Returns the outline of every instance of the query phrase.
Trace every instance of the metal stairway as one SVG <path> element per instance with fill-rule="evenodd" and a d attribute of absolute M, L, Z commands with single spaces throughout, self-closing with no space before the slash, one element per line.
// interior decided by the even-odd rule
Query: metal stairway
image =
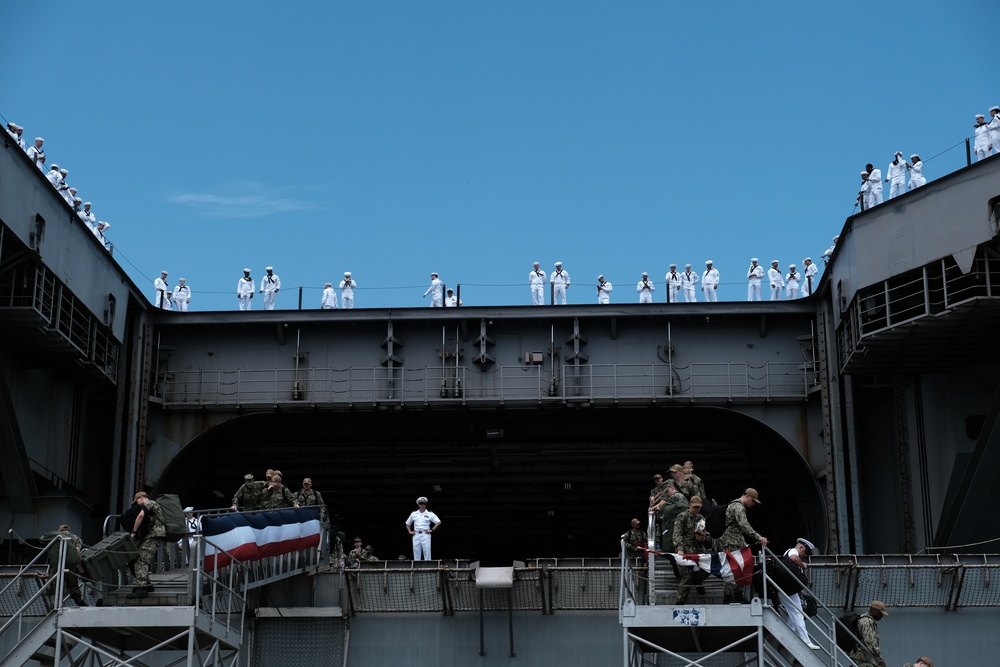
<path fill-rule="evenodd" d="M 199 534 L 192 537 L 192 567 L 176 567 L 150 576 L 155 589 L 144 598 L 130 599 L 126 596 L 132 589 L 120 571 L 112 581 L 89 582 L 96 593 L 85 596 L 93 606 L 78 606 L 67 599 L 66 550 L 72 546 L 68 538 L 54 539 L 28 564 L 9 576 L 9 581 L 0 590 L 0 621 L 0 665 L 40 665 L 97 664 L 111 666 L 143 664 L 154 654 L 163 654 L 171 664 L 227 666 L 237 665 L 243 640 L 247 592 L 301 574 L 311 574 L 328 565 L 328 556 L 317 547 L 249 562 L 233 558 L 231 563 L 211 573 L 203 570 L 205 541 Z M 48 569 L 50 550 L 58 550 L 57 566 Z M 169 559 L 164 551 L 158 560 L 165 564 Z M 325 535 L 321 534 L 320 545 L 325 544 Z"/>

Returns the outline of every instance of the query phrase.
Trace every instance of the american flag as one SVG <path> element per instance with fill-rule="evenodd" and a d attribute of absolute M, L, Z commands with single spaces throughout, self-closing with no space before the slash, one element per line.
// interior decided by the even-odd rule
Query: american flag
<path fill-rule="evenodd" d="M 733 582 L 739 585 L 746 585 L 750 583 L 753 573 L 754 563 L 751 550 L 748 545 L 739 551 L 733 552 L 728 551 L 703 554 L 688 554 L 666 553 L 665 555 L 673 558 L 679 566 L 702 571 L 721 578 L 727 582 Z"/>

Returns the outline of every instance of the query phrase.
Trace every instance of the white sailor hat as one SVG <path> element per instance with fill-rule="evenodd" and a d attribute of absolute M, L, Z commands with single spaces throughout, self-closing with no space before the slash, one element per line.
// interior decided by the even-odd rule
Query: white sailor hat
<path fill-rule="evenodd" d="M 691 264 L 689 263 L 687 264 L 685 264 L 685 268 L 691 268 Z"/>
<path fill-rule="evenodd" d="M 900 156 L 901 158 L 902 154 L 901 151 L 896 151 L 894 155 L 896 156 Z"/>
<path fill-rule="evenodd" d="M 447 289 L 447 293 L 451 294 L 453 293 L 453 289 L 449 288 Z"/>
<path fill-rule="evenodd" d="M 534 266 L 539 266 L 541 262 L 535 261 L 533 263 Z"/>
<path fill-rule="evenodd" d="M 264 268 L 266 269 L 264 270 L 269 271 L 273 271 L 273 267 L 272 266 L 268 266 Z"/>
<path fill-rule="evenodd" d="M 37 142 L 39 141 L 44 142 L 44 138 L 39 136 L 40 137 L 36 137 L 35 140 Z"/>
<path fill-rule="evenodd" d="M 807 262 L 812 262 L 812 261 L 811 257 L 807 257 L 802 261 Z"/>
<path fill-rule="evenodd" d="M 440 275 L 436 272 L 431 272 L 430 276 L 431 275 L 433 277 L 437 277 Z"/>
<path fill-rule="evenodd" d="M 789 265 L 789 268 L 793 268 L 792 269 L 796 268 L 796 265 L 794 263 Z"/>
<path fill-rule="evenodd" d="M 248 268 L 244 268 L 243 270 L 245 273 L 249 273 L 252 271 Z"/>
<path fill-rule="evenodd" d="M 82 202 L 82 199 L 79 197 L 74 197 L 74 202 Z"/>
<path fill-rule="evenodd" d="M 53 163 L 51 166 L 51 170 L 59 170 L 59 168 L 58 164 Z"/>
<path fill-rule="evenodd" d="M 642 276 L 648 276 L 648 272 L 644 272 L 646 271 L 642 272 Z"/>
<path fill-rule="evenodd" d="M 910 159 L 917 158 L 919 159 L 919 155 L 917 154 L 912 154 L 910 157 Z"/>
<path fill-rule="evenodd" d="M 862 176 L 868 176 L 869 174 L 869 172 L 864 170 L 860 172 L 861 177 Z"/>
<path fill-rule="evenodd" d="M 714 263 L 713 262 L 712 260 L 706 260 L 705 263 L 706 265 L 710 265 Z"/>
<path fill-rule="evenodd" d="M 426 504 L 428 501 L 427 497 L 423 496 L 421 496 L 416 499 L 416 504 Z"/>
<path fill-rule="evenodd" d="M 99 226 L 104 224 L 105 228 L 110 228 L 111 224 L 105 221 L 98 221 L 97 225 Z"/>
<path fill-rule="evenodd" d="M 90 206 L 93 204 L 89 201 L 87 201 L 83 204 L 86 208 L 86 206 Z"/>
<path fill-rule="evenodd" d="M 816 551 L 816 547 L 812 542 L 805 538 L 799 537 L 795 542 L 800 543 L 807 547 L 810 552 Z"/>
<path fill-rule="evenodd" d="M 60 172 L 63 176 L 68 175 L 68 170 L 64 168 L 62 168 L 58 170 L 60 171 Z"/>
<path fill-rule="evenodd" d="M 163 270 L 162 269 L 161 274 L 166 275 L 168 274 L 168 272 L 167 270 Z"/>
<path fill-rule="evenodd" d="M 983 119 L 985 118 L 984 114 L 976 114 L 975 118 L 978 119 L 983 118 Z"/>
<path fill-rule="evenodd" d="M 344 274 L 345 277 L 349 277 L 353 274 L 349 271 L 345 271 Z"/>
<path fill-rule="evenodd" d="M 779 260 L 775 259 L 770 263 L 774 264 L 778 264 L 779 262 Z"/>
<path fill-rule="evenodd" d="M 555 266 L 562 266 L 563 263 L 561 261 L 557 261 L 556 263 L 555 261 Z"/>
<path fill-rule="evenodd" d="M 194 508 L 192 506 L 188 506 L 183 509 L 183 513 L 192 513 L 194 512 Z"/>
<path fill-rule="evenodd" d="M 754 257 L 750 259 L 752 263 L 757 263 L 759 261 L 758 258 Z"/>
<path fill-rule="evenodd" d="M 324 286 L 327 287 L 332 287 L 332 283 L 330 282 L 325 282 Z"/>
<path fill-rule="evenodd" d="M 1000 112 L 1000 106 L 992 106 L 994 107 L 990 107 L 989 111 L 996 111 Z"/>
<path fill-rule="evenodd" d="M 599 280 L 603 279 L 604 277 L 604 275 L 603 274 L 599 274 L 597 278 Z"/>
<path fill-rule="evenodd" d="M 182 277 L 180 279 L 179 277 L 179 282 L 184 283 L 182 282 L 186 282 L 186 279 Z"/>
<path fill-rule="evenodd" d="M 670 268 L 676 268 L 676 264 L 674 263 L 669 264 Z M 689 264 L 688 266 L 690 266 Z"/>

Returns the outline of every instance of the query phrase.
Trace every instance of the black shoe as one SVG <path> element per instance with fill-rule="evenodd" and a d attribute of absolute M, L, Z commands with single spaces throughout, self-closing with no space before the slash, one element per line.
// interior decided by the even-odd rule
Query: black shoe
<path fill-rule="evenodd" d="M 126 596 L 127 599 L 139 599 L 147 597 L 147 593 L 144 587 L 135 587 L 131 593 Z"/>
<path fill-rule="evenodd" d="M 155 588 L 155 587 L 151 584 L 144 586 L 144 590 L 147 592 L 154 592 Z"/>
<path fill-rule="evenodd" d="M 696 591 L 698 594 L 703 596 L 707 594 L 705 589 L 704 586 L 700 585 L 696 587 Z"/>
<path fill-rule="evenodd" d="M 723 606 L 724 605 L 732 604 L 734 602 L 734 598 L 731 596 L 724 596 L 722 602 Z"/>
<path fill-rule="evenodd" d="M 74 595 L 70 595 L 75 604 L 79 607 L 84 607 L 88 606 L 84 600 L 81 594 Z"/>

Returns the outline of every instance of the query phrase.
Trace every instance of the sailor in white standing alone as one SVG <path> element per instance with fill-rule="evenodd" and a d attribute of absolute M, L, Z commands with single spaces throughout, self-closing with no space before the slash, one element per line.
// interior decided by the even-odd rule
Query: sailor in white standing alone
<path fill-rule="evenodd" d="M 529 283 L 532 299 L 532 305 L 539 306 L 544 304 L 544 295 L 545 273 L 540 270 L 540 262 L 533 262 L 533 268 L 529 275 Z"/>
<path fill-rule="evenodd" d="M 185 278 L 179 278 L 179 284 L 174 288 L 173 295 L 173 301 L 178 312 L 187 312 L 189 303 L 191 298 L 191 290 L 186 284 Z"/>
<path fill-rule="evenodd" d="M 805 269 L 803 277 L 804 279 L 801 288 L 802 296 L 807 296 L 812 294 L 816 286 L 818 271 L 818 266 L 812 262 L 811 258 L 807 257 L 803 261 Z"/>
<path fill-rule="evenodd" d="M 280 289 L 281 284 L 279 276 L 273 274 L 273 267 L 270 266 L 266 267 L 266 275 L 262 278 L 259 292 L 264 295 L 264 306 L 265 310 L 273 310 L 275 306 L 276 295 Z"/>
<path fill-rule="evenodd" d="M 747 276 L 748 280 L 748 301 L 761 301 L 761 280 L 764 275 L 764 268 L 758 264 L 758 258 L 751 258 L 751 264 L 748 270 Z"/>
<path fill-rule="evenodd" d="M 357 283 L 352 278 L 352 274 L 349 270 L 344 273 L 344 278 L 339 284 L 339 288 L 341 291 L 341 306 L 345 309 L 352 309 L 354 306 L 354 289 L 357 288 Z"/>
<path fill-rule="evenodd" d="M 639 303 L 653 303 L 652 293 L 655 289 L 655 285 L 648 278 L 648 272 L 643 272 L 640 280 L 637 284 L 637 291 L 639 295 Z"/>
<path fill-rule="evenodd" d="M 248 311 L 252 310 L 252 299 L 254 295 L 254 281 L 250 274 L 250 268 L 243 268 L 244 275 L 238 280 L 237 295 L 239 302 L 239 309 L 242 311 Z"/>
<path fill-rule="evenodd" d="M 570 276 L 562 267 L 562 262 L 555 262 L 555 269 L 550 276 L 550 283 L 553 287 L 554 292 L 553 301 L 554 305 L 567 305 L 567 291 L 570 284 Z"/>
<path fill-rule="evenodd" d="M 411 513 L 405 523 L 408 533 L 412 536 L 413 550 L 413 560 L 431 560 L 431 534 L 441 526 L 441 521 L 436 514 L 427 510 L 426 506 L 428 501 L 426 497 L 422 496 L 416 499 L 419 508 Z"/>
<path fill-rule="evenodd" d="M 702 288 L 707 302 L 718 302 L 718 297 L 717 291 L 720 280 L 720 275 L 718 270 L 714 268 L 712 260 L 705 261 L 706 267 L 702 277 Z"/>

